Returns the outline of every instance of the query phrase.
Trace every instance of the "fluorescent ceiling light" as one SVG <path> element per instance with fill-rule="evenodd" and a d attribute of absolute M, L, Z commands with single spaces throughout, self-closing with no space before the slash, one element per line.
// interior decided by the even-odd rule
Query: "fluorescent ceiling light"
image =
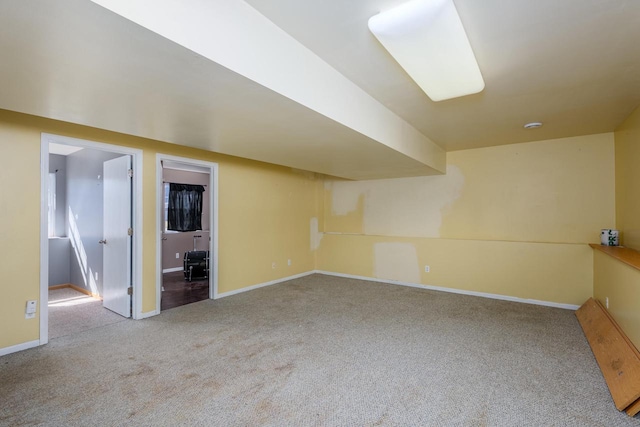
<path fill-rule="evenodd" d="M 414 0 L 369 18 L 368 26 L 371 31 L 394 58 L 434 102 L 477 93 L 484 89 L 484 81 L 457 11 L 452 0 Z"/>

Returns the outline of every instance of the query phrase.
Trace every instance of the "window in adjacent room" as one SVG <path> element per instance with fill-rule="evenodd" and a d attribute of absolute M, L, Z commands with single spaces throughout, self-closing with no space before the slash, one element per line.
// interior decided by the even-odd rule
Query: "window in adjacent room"
<path fill-rule="evenodd" d="M 187 184 L 169 183 L 169 187 L 167 209 L 167 230 L 182 231 L 191 231 L 202 230 L 203 193 L 205 190 L 204 186 Z"/>

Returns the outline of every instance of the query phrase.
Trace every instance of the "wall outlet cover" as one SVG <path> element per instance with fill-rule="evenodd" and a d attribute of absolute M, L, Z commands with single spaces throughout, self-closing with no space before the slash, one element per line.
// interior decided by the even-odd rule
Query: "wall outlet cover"
<path fill-rule="evenodd" d="M 25 317 L 27 318 L 31 318 L 35 316 L 36 311 L 37 307 L 37 300 L 28 300 L 26 306 L 26 314 L 29 315 L 33 314 L 34 316 L 30 317 Z"/>

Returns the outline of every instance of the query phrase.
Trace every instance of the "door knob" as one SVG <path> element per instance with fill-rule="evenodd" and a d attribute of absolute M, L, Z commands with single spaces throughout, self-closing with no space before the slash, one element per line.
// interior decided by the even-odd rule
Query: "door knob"
<path fill-rule="evenodd" d="M 105 239 L 101 240 L 97 243 L 102 244 L 106 244 L 107 242 L 107 240 Z"/>

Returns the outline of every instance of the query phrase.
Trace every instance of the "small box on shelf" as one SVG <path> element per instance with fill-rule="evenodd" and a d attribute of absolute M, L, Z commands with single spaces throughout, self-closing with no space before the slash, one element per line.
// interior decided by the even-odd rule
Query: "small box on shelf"
<path fill-rule="evenodd" d="M 619 246 L 619 230 L 609 229 L 601 229 L 601 245 L 608 246 Z"/>

